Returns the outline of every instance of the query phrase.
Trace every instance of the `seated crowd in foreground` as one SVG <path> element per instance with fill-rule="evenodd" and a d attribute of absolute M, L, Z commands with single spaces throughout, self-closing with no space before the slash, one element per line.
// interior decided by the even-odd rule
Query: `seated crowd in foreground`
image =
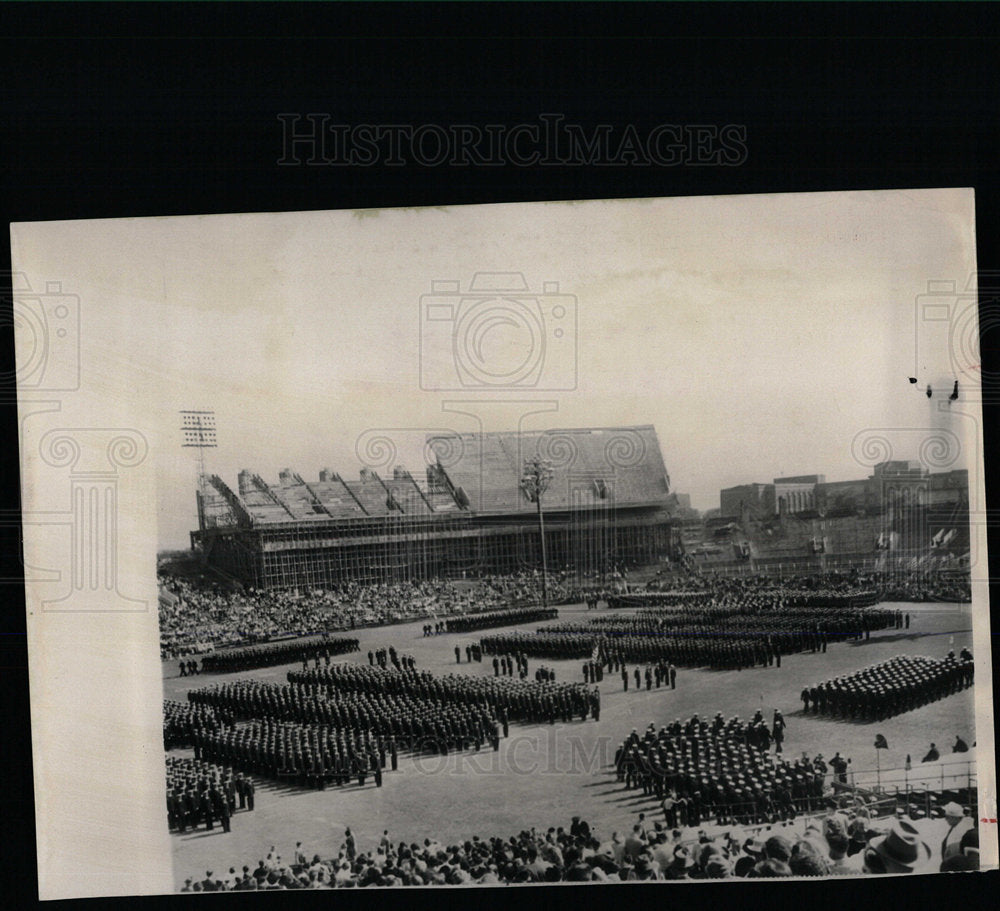
<path fill-rule="evenodd" d="M 576 816 L 568 829 L 526 830 L 509 838 L 473 839 L 448 845 L 427 837 L 422 843 L 392 843 L 387 830 L 373 850 L 359 854 L 354 834 L 348 828 L 336 857 L 325 859 L 315 853 L 310 860 L 300 843 L 291 862 L 285 864 L 274 848 L 254 867 L 232 868 L 221 878 L 209 869 L 203 880 L 188 879 L 182 891 L 242 891 L 331 888 L 605 882 L 868 875 L 978 870 L 978 831 L 962 807 L 950 803 L 944 810 L 950 830 L 940 846 L 930 847 L 918 827 L 902 818 L 876 822 L 863 807 L 809 821 L 804 829 L 796 826 L 769 827 L 752 836 L 735 827 L 713 838 L 702 831 L 693 839 L 658 822 L 651 826 L 640 820 L 626 837 L 616 832 L 605 838 Z"/>

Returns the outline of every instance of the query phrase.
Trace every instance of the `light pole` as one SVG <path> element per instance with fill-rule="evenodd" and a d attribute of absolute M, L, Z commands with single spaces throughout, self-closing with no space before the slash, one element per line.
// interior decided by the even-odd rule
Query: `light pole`
<path fill-rule="evenodd" d="M 547 561 L 542 504 L 542 496 L 547 489 L 552 479 L 553 473 L 550 460 L 544 459 L 536 455 L 525 460 L 523 473 L 520 482 L 521 489 L 529 501 L 536 504 L 538 515 L 542 562 L 542 594 L 543 608 L 547 608 Z"/>
<path fill-rule="evenodd" d="M 217 448 L 215 414 L 213 410 L 185 410 L 180 412 L 182 418 L 183 448 L 196 448 L 198 452 L 198 475 L 197 500 L 199 529 L 204 530 L 205 526 L 204 508 L 206 479 L 205 466 L 205 449 L 210 448 Z"/>

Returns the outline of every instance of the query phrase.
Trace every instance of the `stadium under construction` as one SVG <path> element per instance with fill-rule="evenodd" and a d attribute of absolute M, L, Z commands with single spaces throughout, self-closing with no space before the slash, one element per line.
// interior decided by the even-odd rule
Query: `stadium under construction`
<path fill-rule="evenodd" d="M 448 434 L 426 438 L 433 460 L 420 480 L 400 467 L 384 478 L 371 469 L 362 469 L 356 481 L 329 470 L 320 471 L 318 481 L 307 481 L 287 468 L 274 486 L 247 470 L 240 473 L 237 493 L 216 475 L 204 476 L 198 495 L 199 530 L 192 532 L 192 545 L 207 565 L 256 588 L 323 587 L 347 581 L 386 582 L 517 572 L 540 567 L 543 524 L 549 569 L 572 571 L 593 579 L 608 579 L 618 566 L 654 563 L 670 555 L 677 546 L 671 508 L 670 483 L 653 426 L 527 432 Z M 537 503 L 522 486 L 526 458 L 541 457 L 550 471 L 540 520 Z"/>
<path fill-rule="evenodd" d="M 653 425 L 627 427 L 429 435 L 425 441 L 429 463 L 420 477 L 396 466 L 387 478 L 366 467 L 354 481 L 325 468 L 313 482 L 286 468 L 275 485 L 246 470 L 239 473 L 237 492 L 216 475 L 203 475 L 197 496 L 199 529 L 191 533 L 192 546 L 206 565 L 246 585 L 262 589 L 323 588 L 346 582 L 381 583 L 513 573 L 542 567 L 542 527 L 548 569 L 572 573 L 587 585 L 608 586 L 622 568 L 670 564 L 725 574 L 805 572 L 855 568 L 892 574 L 921 568 L 969 572 L 968 491 L 964 472 L 932 477 L 908 463 L 882 463 L 865 483 L 868 499 L 850 506 L 806 503 L 802 509 L 781 508 L 770 518 L 743 508 L 740 515 L 702 520 L 673 492 Z M 549 471 L 541 508 L 523 483 L 526 459 L 540 457 Z"/>

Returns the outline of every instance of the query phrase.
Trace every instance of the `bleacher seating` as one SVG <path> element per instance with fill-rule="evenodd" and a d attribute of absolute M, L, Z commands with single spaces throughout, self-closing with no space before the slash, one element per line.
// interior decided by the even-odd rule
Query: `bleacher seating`
<path fill-rule="evenodd" d="M 593 508 L 607 502 L 608 507 L 662 502 L 669 493 L 669 481 L 654 428 L 650 424 L 636 427 L 473 434 L 462 434 L 458 443 L 446 436 L 429 438 L 429 449 L 452 455 L 444 469 L 453 486 L 465 490 L 473 510 L 481 512 L 530 512 L 535 508 L 522 492 L 519 485 L 525 459 L 537 455 L 550 461 L 553 472 L 552 480 L 544 496 L 546 509 Z"/>
<path fill-rule="evenodd" d="M 311 483 L 310 487 L 317 493 L 323 504 L 332 515 L 339 518 L 361 517 L 365 514 L 358 503 L 340 480 L 334 481 L 320 481 Z"/>

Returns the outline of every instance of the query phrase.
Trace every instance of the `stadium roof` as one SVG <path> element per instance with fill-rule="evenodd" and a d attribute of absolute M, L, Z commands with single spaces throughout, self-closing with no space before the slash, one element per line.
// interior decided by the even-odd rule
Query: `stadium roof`
<path fill-rule="evenodd" d="M 438 463 L 429 469 L 428 484 L 399 469 L 386 479 L 371 469 L 363 469 L 359 480 L 348 480 L 329 470 L 323 470 L 318 481 L 307 481 L 290 469 L 283 469 L 277 484 L 271 484 L 249 471 L 241 471 L 238 495 L 216 476 L 211 477 L 207 509 L 230 514 L 221 525 L 252 523 L 256 525 L 323 522 L 332 519 L 401 516 L 424 516 L 463 512 L 505 514 L 534 511 L 535 506 L 519 488 L 525 459 L 537 455 L 549 461 L 553 475 L 542 501 L 547 510 L 669 505 L 669 481 L 653 425 L 614 428 L 562 429 L 542 431 L 434 435 L 427 438 L 428 450 L 434 453 Z"/>
<path fill-rule="evenodd" d="M 464 492 L 470 510 L 480 513 L 507 513 L 533 510 L 535 506 L 519 488 L 525 459 L 538 455 L 550 461 L 553 477 L 542 499 L 545 509 L 570 509 L 605 504 L 609 507 L 665 505 L 671 488 L 653 425 L 606 428 L 556 429 L 543 431 L 476 433 L 428 436 L 427 444 L 456 491 Z"/>

